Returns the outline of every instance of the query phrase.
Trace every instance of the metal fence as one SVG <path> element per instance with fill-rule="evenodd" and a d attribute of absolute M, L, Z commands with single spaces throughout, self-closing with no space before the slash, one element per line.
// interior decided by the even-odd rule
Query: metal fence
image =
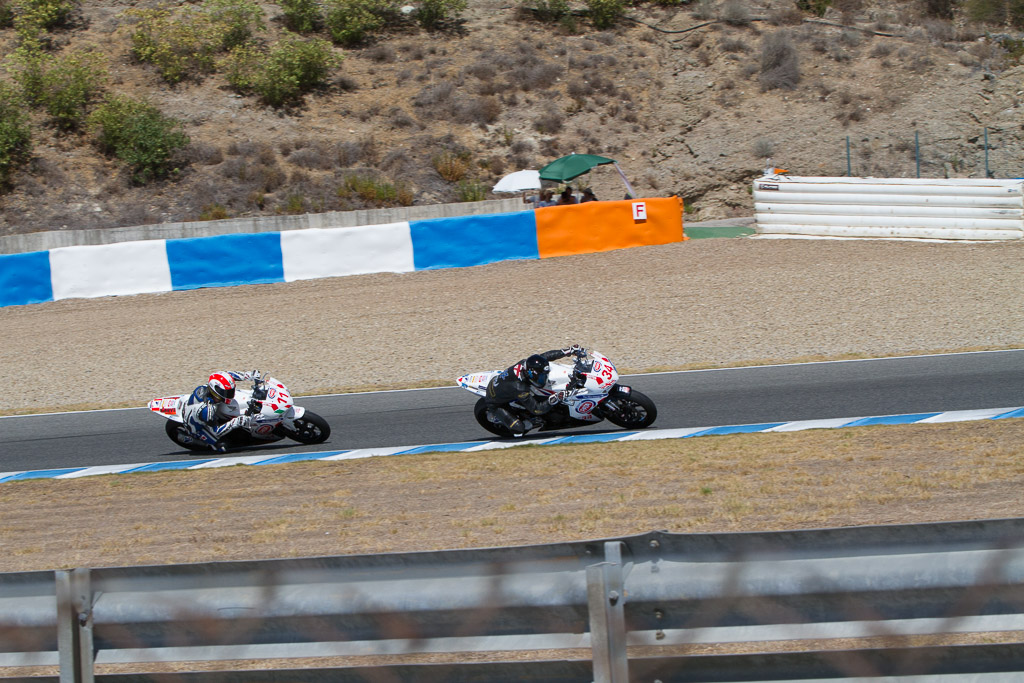
<path fill-rule="evenodd" d="M 1024 631 L 1024 519 L 758 533 L 712 534 L 651 533 L 614 539 L 490 549 L 0 574 L 0 668 L 8 681 L 116 682 L 481 681 L 759 681 L 880 676 L 909 681 L 925 675 L 984 676 L 975 680 L 1001 680 L 1024 675 L 1024 646 L 1013 632 Z M 906 638 L 923 634 L 950 634 L 954 644 L 908 647 Z M 699 644 L 746 644 L 747 653 L 692 654 Z M 241 671 L 210 670 L 209 662 L 245 662 Z M 346 658 L 345 665 L 319 666 L 322 657 Z M 409 662 L 409 655 L 431 655 L 431 661 Z M 779 644 L 799 644 L 799 651 L 785 651 Z"/>

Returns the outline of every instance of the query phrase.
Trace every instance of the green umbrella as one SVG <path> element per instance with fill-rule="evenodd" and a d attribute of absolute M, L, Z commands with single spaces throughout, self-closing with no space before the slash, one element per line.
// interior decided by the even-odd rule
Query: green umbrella
<path fill-rule="evenodd" d="M 543 180 L 566 183 L 598 166 L 608 164 L 614 164 L 615 160 L 601 156 L 589 154 L 572 154 L 559 158 L 540 169 L 539 177 Z"/>

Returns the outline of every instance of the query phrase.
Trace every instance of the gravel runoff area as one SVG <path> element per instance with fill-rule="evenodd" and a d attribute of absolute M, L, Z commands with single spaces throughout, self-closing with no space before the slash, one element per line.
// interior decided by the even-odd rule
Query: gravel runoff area
<path fill-rule="evenodd" d="M 149 295 L 72 300 L 0 309 L 0 356 L 7 390 L 0 396 L 0 414 L 143 404 L 152 397 L 188 391 L 215 369 L 260 369 L 282 380 L 297 394 L 447 383 L 466 371 L 502 367 L 530 353 L 577 342 L 604 352 L 625 371 L 851 356 L 868 356 L 1024 346 L 1024 243 L 960 243 L 882 240 L 693 239 L 683 243 L 534 261 L 512 261 L 477 267 L 398 274 L 383 274 Z"/>

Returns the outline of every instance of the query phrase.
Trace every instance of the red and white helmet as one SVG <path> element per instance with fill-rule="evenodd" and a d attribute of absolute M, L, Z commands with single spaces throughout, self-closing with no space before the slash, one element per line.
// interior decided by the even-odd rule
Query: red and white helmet
<path fill-rule="evenodd" d="M 207 386 L 210 398 L 215 402 L 225 402 L 234 398 L 235 392 L 235 383 L 232 377 L 228 373 L 217 371 L 210 375 Z"/>

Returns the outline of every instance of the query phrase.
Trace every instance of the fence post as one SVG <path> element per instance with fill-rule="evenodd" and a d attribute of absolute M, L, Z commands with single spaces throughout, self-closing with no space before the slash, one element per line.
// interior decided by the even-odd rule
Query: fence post
<path fill-rule="evenodd" d="M 989 168 L 989 152 L 988 129 L 986 126 L 984 129 L 985 166 L 985 178 L 992 178 L 993 176 Z"/>
<path fill-rule="evenodd" d="M 915 148 L 916 170 L 916 177 L 920 179 L 920 161 L 919 140 L 919 136 L 918 131 L 915 130 Z"/>
<path fill-rule="evenodd" d="M 605 562 L 589 566 L 586 570 L 588 605 L 595 683 L 629 683 L 624 616 L 624 575 L 620 541 L 607 541 L 605 545 Z"/>
<path fill-rule="evenodd" d="M 59 570 L 55 572 L 56 584 L 58 645 L 60 670 L 59 675 L 59 683 L 94 683 L 93 661 L 92 602 L 90 575 L 89 569 L 74 569 L 69 571 Z"/>
<path fill-rule="evenodd" d="M 846 135 L 846 149 L 847 171 L 847 177 L 852 177 L 851 166 L 850 143 L 850 137 Z"/>

